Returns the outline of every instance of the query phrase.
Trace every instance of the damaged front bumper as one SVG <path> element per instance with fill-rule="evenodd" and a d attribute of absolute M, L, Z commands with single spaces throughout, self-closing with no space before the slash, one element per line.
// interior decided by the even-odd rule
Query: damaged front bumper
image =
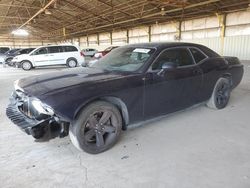
<path fill-rule="evenodd" d="M 40 117 L 39 119 L 36 118 L 31 116 L 30 114 L 28 115 L 23 112 L 22 113 L 21 107 L 23 104 L 23 102 L 21 102 L 13 95 L 10 99 L 10 103 L 7 108 L 6 110 L 6 114 L 11 121 L 15 124 L 22 130 L 29 135 L 31 135 L 36 139 L 40 140 L 41 141 L 46 141 L 56 137 L 63 137 L 68 135 L 68 133 L 69 123 L 61 121 L 60 120 L 56 115 L 50 116 L 46 115 L 42 116 L 43 118 Z"/>

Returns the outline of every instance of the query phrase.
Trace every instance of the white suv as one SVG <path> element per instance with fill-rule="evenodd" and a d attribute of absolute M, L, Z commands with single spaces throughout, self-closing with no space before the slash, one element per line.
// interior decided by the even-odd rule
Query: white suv
<path fill-rule="evenodd" d="M 29 70 L 34 67 L 42 66 L 59 65 L 66 65 L 69 67 L 75 67 L 79 64 L 81 65 L 85 63 L 84 57 L 83 55 L 77 47 L 72 45 L 57 45 L 53 46 L 47 46 L 39 47 L 27 54 L 20 55 L 15 57 L 12 61 L 17 67 L 21 67 L 25 70 Z"/>

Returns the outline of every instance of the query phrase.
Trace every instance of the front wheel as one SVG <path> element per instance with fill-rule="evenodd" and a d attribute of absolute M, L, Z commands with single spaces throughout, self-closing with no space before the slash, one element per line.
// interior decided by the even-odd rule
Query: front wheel
<path fill-rule="evenodd" d="M 31 62 L 27 61 L 23 61 L 21 65 L 23 70 L 29 70 L 33 67 L 32 66 Z"/>
<path fill-rule="evenodd" d="M 207 103 L 207 106 L 214 109 L 221 109 L 225 107 L 228 103 L 230 96 L 231 91 L 231 87 L 230 80 L 226 78 L 220 78 L 217 82 L 214 88 L 212 95 Z"/>
<path fill-rule="evenodd" d="M 107 102 L 103 101 L 97 101 L 87 106 L 79 115 L 75 123 L 70 126 L 69 134 L 72 142 L 74 146 L 76 146 L 79 150 L 83 150 L 88 153 L 97 154 L 107 150 L 113 146 L 118 140 L 121 132 L 122 126 L 122 120 L 121 115 L 118 109 L 113 105 Z"/>

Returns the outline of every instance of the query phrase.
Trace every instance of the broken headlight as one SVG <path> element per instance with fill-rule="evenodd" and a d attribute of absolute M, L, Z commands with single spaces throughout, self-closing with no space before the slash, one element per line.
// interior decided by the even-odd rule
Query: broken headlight
<path fill-rule="evenodd" d="M 42 103 L 39 99 L 33 98 L 31 101 L 31 103 L 34 108 L 38 113 L 52 116 L 54 115 L 54 111 L 51 107 L 46 104 Z"/>

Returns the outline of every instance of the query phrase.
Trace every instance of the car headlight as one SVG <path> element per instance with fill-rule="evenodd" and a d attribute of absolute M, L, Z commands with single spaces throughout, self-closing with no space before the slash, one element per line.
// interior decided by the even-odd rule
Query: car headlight
<path fill-rule="evenodd" d="M 42 103 L 40 100 L 35 98 L 36 99 L 32 99 L 31 102 L 33 107 L 41 114 L 50 115 L 50 116 L 54 115 L 54 111 L 51 107 L 46 104 Z"/>
<path fill-rule="evenodd" d="M 24 92 L 24 91 L 19 85 L 19 80 L 16 80 L 14 83 L 14 88 L 17 92 L 18 91 Z"/>

